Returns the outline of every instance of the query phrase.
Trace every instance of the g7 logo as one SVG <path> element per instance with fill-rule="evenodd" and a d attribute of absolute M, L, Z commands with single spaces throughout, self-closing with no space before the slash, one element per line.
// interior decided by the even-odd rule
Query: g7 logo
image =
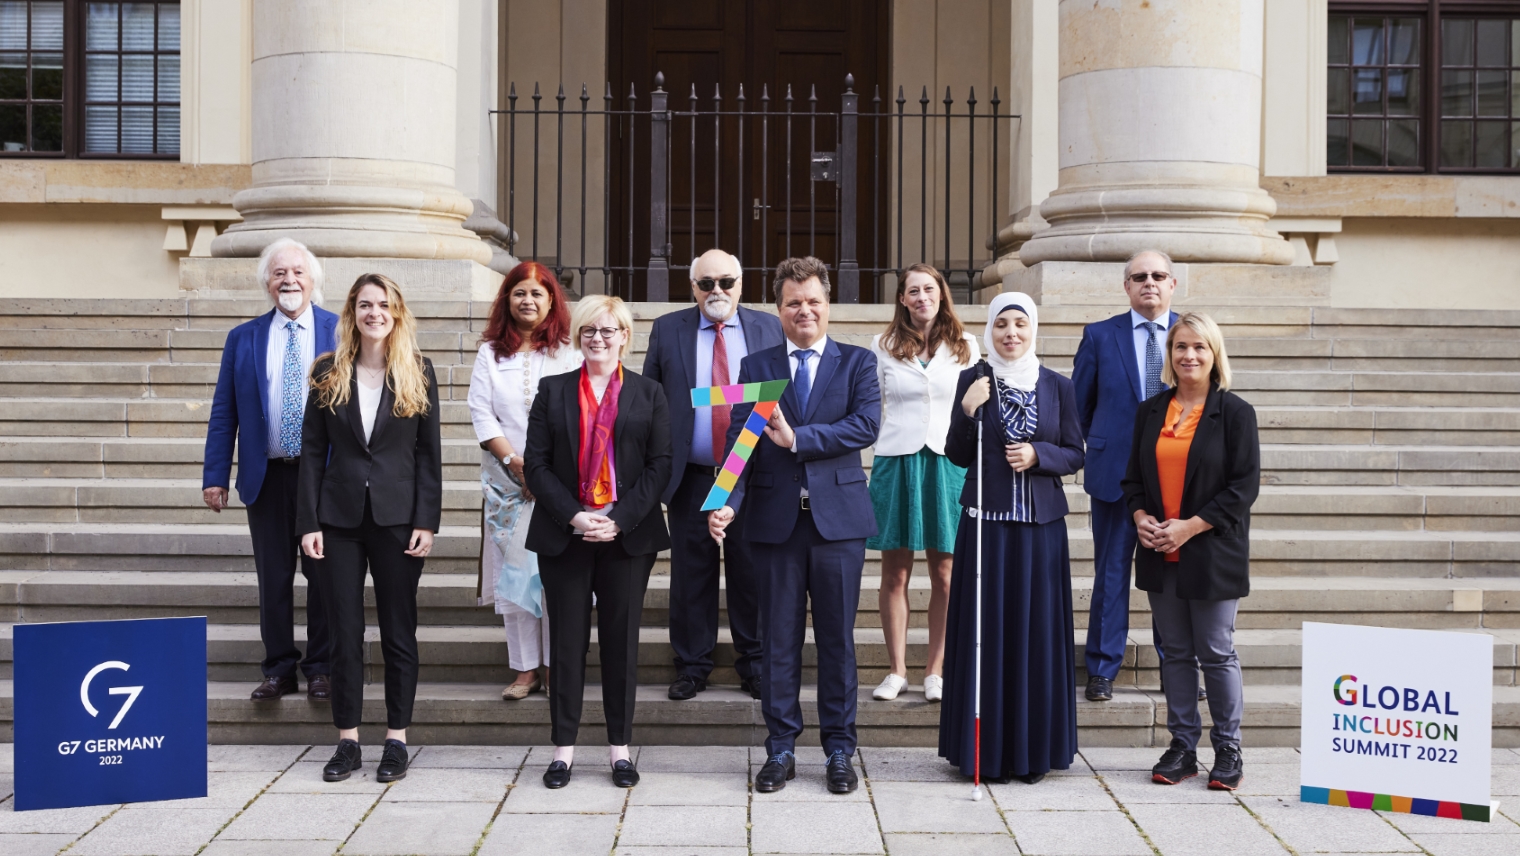
<path fill-rule="evenodd" d="M 129 670 L 130 665 L 120 661 L 106 661 L 92 668 L 86 675 L 80 687 L 80 696 L 84 709 L 93 717 L 98 716 L 98 710 L 90 703 L 89 692 L 91 682 L 100 672 L 109 669 Z M 142 685 L 133 687 L 114 687 L 107 690 L 110 695 L 126 695 L 127 699 L 107 728 L 116 729 L 131 707 L 142 690 Z"/>

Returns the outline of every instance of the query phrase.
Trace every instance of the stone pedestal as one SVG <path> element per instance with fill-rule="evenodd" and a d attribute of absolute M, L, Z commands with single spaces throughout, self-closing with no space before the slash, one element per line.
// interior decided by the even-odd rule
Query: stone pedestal
<path fill-rule="evenodd" d="M 1122 261 L 1141 249 L 1161 249 L 1178 261 L 1288 265 L 1295 259 L 1292 247 L 1266 225 L 1277 206 L 1259 186 L 1264 14 L 1261 0 L 1064 0 L 1059 6 L 1059 186 L 1040 206 L 1041 217 L 1051 225 L 1033 236 L 1017 251 L 1024 267 L 1052 261 Z"/>
<path fill-rule="evenodd" d="M 252 122 L 253 186 L 235 195 L 233 203 L 244 219 L 213 241 L 212 254 L 221 257 L 253 257 L 274 240 L 285 235 L 306 243 L 318 256 L 466 260 L 484 265 L 491 260 L 490 248 L 462 226 L 474 206 L 455 186 L 459 0 L 261 0 L 253 5 Z M 342 280 L 331 272 L 334 286 Z"/>

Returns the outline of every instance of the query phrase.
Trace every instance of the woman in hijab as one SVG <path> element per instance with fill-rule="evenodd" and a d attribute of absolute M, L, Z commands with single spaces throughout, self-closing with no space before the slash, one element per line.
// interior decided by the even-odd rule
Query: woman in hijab
<path fill-rule="evenodd" d="M 1072 601 L 1066 515 L 1069 510 L 1060 479 L 1082 468 L 1084 455 L 1073 386 L 1069 379 L 1041 366 L 1034 352 L 1039 313 L 1033 299 L 1022 293 L 1002 293 L 990 302 L 984 340 L 987 360 L 960 373 L 946 444 L 946 455 L 955 465 L 969 468 L 955 546 L 948 620 L 944 694 L 940 730 L 940 753 L 969 777 L 975 769 L 975 692 L 977 513 L 982 514 L 981 575 L 982 597 L 981 770 L 984 780 L 1038 782 L 1052 769 L 1067 770 L 1077 751 Z M 981 467 L 977 468 L 977 418 L 980 410 L 983 440 Z M 977 509 L 977 480 L 982 483 L 981 510 Z"/>

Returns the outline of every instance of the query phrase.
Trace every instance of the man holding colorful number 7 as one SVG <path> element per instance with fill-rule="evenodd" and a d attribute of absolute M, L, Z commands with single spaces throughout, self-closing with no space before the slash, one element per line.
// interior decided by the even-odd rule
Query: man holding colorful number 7
<path fill-rule="evenodd" d="M 713 538 L 742 537 L 750 541 L 759 595 L 763 643 L 762 710 L 768 728 L 767 761 L 755 778 L 758 793 L 778 792 L 795 774 L 795 743 L 804 726 L 799 696 L 809 597 L 817 656 L 820 741 L 828 760 L 825 776 L 831 793 L 850 793 L 858 783 L 851 761 L 858 743 L 855 724 L 858 683 L 853 635 L 867 539 L 877 531 L 860 452 L 875 442 L 881 417 L 876 357 L 868 350 L 828 339 L 829 283 L 827 267 L 815 257 L 783 259 L 775 271 L 774 288 L 786 343 L 750 354 L 741 364 L 738 383 L 790 380 L 724 506 L 708 515 Z M 734 406 L 726 447 L 733 450 L 754 404 Z M 727 532 L 737 509 L 748 501 L 741 532 Z"/>

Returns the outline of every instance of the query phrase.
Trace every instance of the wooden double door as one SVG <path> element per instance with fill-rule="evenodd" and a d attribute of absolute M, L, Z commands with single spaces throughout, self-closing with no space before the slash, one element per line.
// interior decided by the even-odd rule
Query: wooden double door
<path fill-rule="evenodd" d="M 613 0 L 609 4 L 609 75 L 622 109 L 632 85 L 639 110 L 648 110 L 656 73 L 662 74 L 671 110 L 668 193 L 670 260 L 670 300 L 688 300 L 687 265 L 694 255 L 716 246 L 738 255 L 746 268 L 744 300 L 769 299 L 769 276 L 762 271 L 788 255 L 815 254 L 833 267 L 838 263 L 841 219 L 836 180 L 813 181 L 813 154 L 838 148 L 838 117 L 847 74 L 853 75 L 862 113 L 870 112 L 879 85 L 884 111 L 890 102 L 887 83 L 890 3 L 885 0 Z M 615 259 L 643 266 L 650 256 L 650 169 L 648 116 L 622 123 L 619 133 L 635 135 L 631 162 L 627 138 L 614 143 L 612 210 Z M 877 196 L 886 197 L 887 140 L 882 139 L 878 162 L 874 121 L 859 120 L 856 257 L 864 268 L 883 252 L 872 247 L 874 234 L 883 234 Z M 626 297 L 645 300 L 647 281 L 642 273 L 623 278 L 617 290 Z M 741 84 L 746 113 L 770 112 L 768 123 L 754 115 L 715 117 L 738 110 Z M 869 277 L 861 276 L 861 301 L 876 300 Z M 789 129 L 786 95 L 791 92 Z"/>

